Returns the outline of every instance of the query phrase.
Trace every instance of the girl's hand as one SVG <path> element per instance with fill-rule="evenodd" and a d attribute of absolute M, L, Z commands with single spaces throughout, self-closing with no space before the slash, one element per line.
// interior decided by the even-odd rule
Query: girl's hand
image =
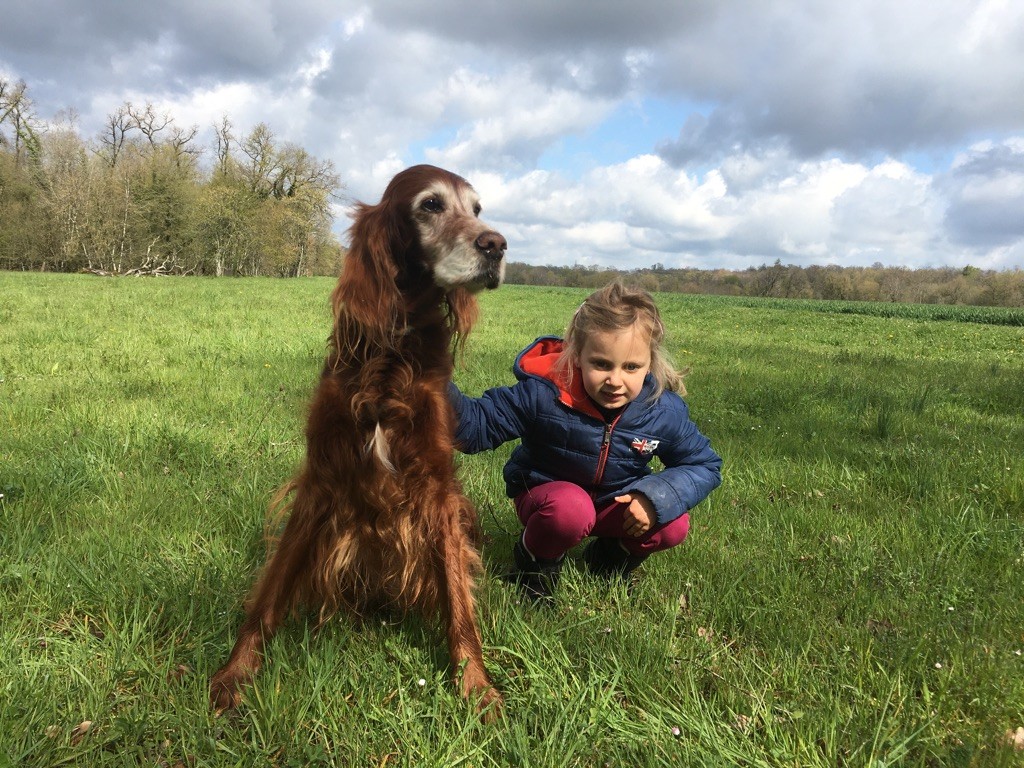
<path fill-rule="evenodd" d="M 616 502 L 627 505 L 624 515 L 624 531 L 628 536 L 639 537 L 650 531 L 656 520 L 655 510 L 650 500 L 641 492 L 615 497 Z"/>

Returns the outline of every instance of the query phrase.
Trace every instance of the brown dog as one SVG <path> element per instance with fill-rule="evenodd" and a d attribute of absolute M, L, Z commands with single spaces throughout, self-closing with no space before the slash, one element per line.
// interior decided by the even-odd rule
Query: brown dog
<path fill-rule="evenodd" d="M 300 605 L 318 607 L 323 618 L 342 608 L 359 615 L 377 608 L 415 609 L 445 622 L 453 672 L 464 696 L 491 717 L 503 704 L 485 669 L 471 586 L 481 561 L 475 547 L 476 513 L 457 480 L 453 463 L 453 414 L 446 391 L 453 370 L 452 347 L 464 339 L 477 315 L 476 291 L 497 288 L 503 279 L 506 239 L 479 219 L 479 196 L 463 178 L 433 166 L 415 166 L 394 176 L 378 205 L 358 204 L 351 232 L 351 247 L 332 298 L 335 321 L 329 352 L 308 416 L 306 462 L 277 497 L 288 523 L 248 601 L 246 616 L 228 662 L 211 678 L 211 704 L 220 710 L 234 707 L 261 664 L 265 645 L 290 610 Z"/>

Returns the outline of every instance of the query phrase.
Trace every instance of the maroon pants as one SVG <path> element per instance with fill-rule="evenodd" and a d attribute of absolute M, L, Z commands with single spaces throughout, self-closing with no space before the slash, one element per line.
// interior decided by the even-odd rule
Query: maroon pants
<path fill-rule="evenodd" d="M 556 559 L 588 536 L 619 539 L 626 550 L 633 554 L 647 554 L 677 546 L 687 537 L 690 517 L 686 513 L 664 525 L 654 526 L 641 537 L 633 537 L 625 533 L 623 515 L 627 505 L 616 502 L 598 510 L 588 492 L 579 486 L 566 481 L 556 481 L 535 487 L 516 496 L 514 504 L 520 520 L 525 527 L 524 540 L 526 547 L 533 556 L 542 559 Z"/>

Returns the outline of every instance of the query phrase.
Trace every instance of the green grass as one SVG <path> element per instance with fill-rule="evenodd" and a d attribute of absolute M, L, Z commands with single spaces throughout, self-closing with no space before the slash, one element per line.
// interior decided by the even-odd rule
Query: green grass
<path fill-rule="evenodd" d="M 339 765 L 476 766 L 1011 766 L 1024 758 L 1002 745 L 1005 733 L 1024 724 L 1024 333 L 1016 325 L 908 315 L 882 318 L 819 306 L 677 295 L 659 296 L 678 364 L 693 367 L 687 381 L 692 415 L 725 459 L 724 485 L 692 513 L 692 535 L 679 549 L 652 558 L 631 597 L 568 567 L 553 611 L 523 608 L 494 576 L 505 567 L 518 524 L 504 495 L 500 471 L 509 448 L 458 460 L 467 491 L 478 505 L 486 538 L 479 610 L 487 662 L 508 703 L 503 720 L 482 726 L 452 690 L 442 635 L 416 618 L 400 624 L 335 620 L 316 635 L 306 621 L 292 621 L 272 644 L 270 660 L 237 716 L 213 717 L 206 707 L 206 680 L 225 658 L 241 617 L 241 603 L 263 558 L 262 527 L 268 497 L 301 460 L 303 416 L 328 336 L 330 279 L 116 279 L 0 272 L 0 765 L 165 766 Z M 508 286 L 482 297 L 483 315 L 456 375 L 470 394 L 510 380 L 513 354 L 539 334 L 558 333 L 585 291 Z"/>

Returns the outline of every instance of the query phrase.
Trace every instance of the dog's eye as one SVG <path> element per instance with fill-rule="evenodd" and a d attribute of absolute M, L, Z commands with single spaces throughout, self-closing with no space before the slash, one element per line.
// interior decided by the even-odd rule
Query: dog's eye
<path fill-rule="evenodd" d="M 481 205 L 478 203 L 474 205 L 473 210 L 475 216 L 479 217 L 480 213 L 481 213 L 482 209 Z"/>
<path fill-rule="evenodd" d="M 441 213 L 444 209 L 444 203 L 438 198 L 431 197 L 422 201 L 421 205 L 421 209 L 431 213 Z"/>

